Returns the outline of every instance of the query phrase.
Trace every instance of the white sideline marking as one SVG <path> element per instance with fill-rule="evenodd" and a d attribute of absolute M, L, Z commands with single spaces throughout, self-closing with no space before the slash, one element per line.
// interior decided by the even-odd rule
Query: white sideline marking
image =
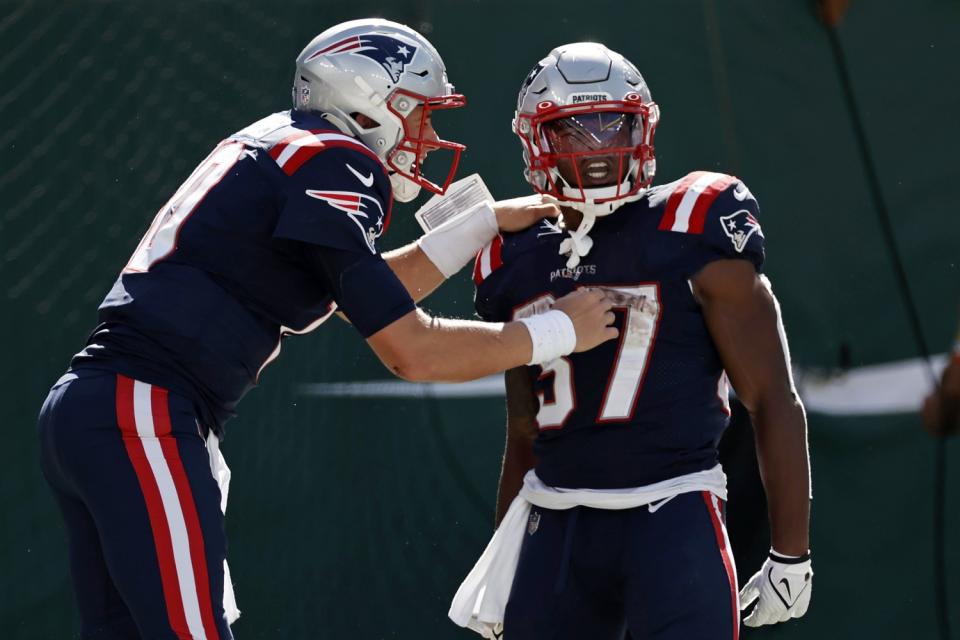
<path fill-rule="evenodd" d="M 452 398 L 497 397 L 506 395 L 502 374 L 495 375 L 465 383 L 412 383 L 400 380 L 379 380 L 360 382 L 308 383 L 299 386 L 300 395 L 324 397 L 371 397 L 422 398 L 427 397 Z"/>
<path fill-rule="evenodd" d="M 925 396 L 931 389 L 927 364 L 916 358 L 912 359 L 865 366 L 834 374 L 802 369 L 794 369 L 797 388 L 808 412 L 830 415 L 879 415 L 917 412 Z M 442 398 L 446 399 L 492 397 L 501 397 L 506 394 L 502 375 L 498 374 L 474 381 L 463 383 L 412 383 L 399 380 L 384 380 L 303 384 L 298 387 L 298 395 L 316 397 Z M 948 354 L 937 354 L 931 358 L 935 372 L 939 376 L 946 364 Z"/>

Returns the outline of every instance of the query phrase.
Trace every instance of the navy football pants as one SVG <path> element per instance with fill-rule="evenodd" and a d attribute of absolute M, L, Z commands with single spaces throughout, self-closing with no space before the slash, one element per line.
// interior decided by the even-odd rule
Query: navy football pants
<path fill-rule="evenodd" d="M 68 534 L 71 571 L 81 619 L 81 636 L 84 640 L 145 639 L 189 639 L 226 640 L 233 637 L 224 616 L 223 587 L 226 543 L 220 491 L 212 475 L 208 453 L 193 407 L 187 399 L 163 389 L 105 371 L 83 369 L 64 375 L 52 389 L 38 417 L 42 467 L 64 517 Z"/>
<path fill-rule="evenodd" d="M 696 492 L 678 495 L 651 513 L 647 506 L 619 511 L 579 507 L 569 510 L 549 510 L 533 506 L 505 614 L 504 640 L 559 640 L 564 639 L 623 640 L 628 629 L 632 640 L 737 640 L 739 617 L 735 568 L 721 515 L 722 506 L 712 494 Z"/>

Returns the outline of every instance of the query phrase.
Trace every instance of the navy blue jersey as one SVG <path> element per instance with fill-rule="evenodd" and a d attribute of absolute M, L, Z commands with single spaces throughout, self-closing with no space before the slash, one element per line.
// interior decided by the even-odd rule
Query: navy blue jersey
<path fill-rule="evenodd" d="M 594 246 L 575 268 L 567 268 L 559 247 L 566 234 L 550 220 L 524 231 L 499 237 L 479 254 L 475 268 L 477 312 L 488 321 L 506 321 L 544 310 L 558 298 L 581 286 L 602 286 L 614 292 L 620 338 L 583 353 L 574 353 L 545 365 L 528 368 L 541 404 L 537 419 L 540 432 L 534 444 L 538 476 L 550 486 L 605 489 L 639 486 L 710 468 L 717 463 L 717 445 L 729 418 L 726 375 L 688 281 L 707 264 L 718 259 L 747 259 L 760 271 L 764 259 L 763 236 L 757 219 L 758 205 L 744 184 L 732 176 L 698 171 L 677 182 L 649 189 L 640 200 L 624 205 L 612 215 L 598 218 L 590 233 Z"/>
<path fill-rule="evenodd" d="M 328 318 L 338 306 L 365 338 L 415 308 L 412 300 L 377 251 L 376 241 L 388 225 L 392 198 L 387 172 L 376 156 L 354 138 L 340 133 L 319 115 L 294 112 L 275 113 L 226 139 L 202 162 L 159 213 L 100 307 L 99 322 L 85 349 L 75 356 L 71 367 L 103 367 L 143 381 L 183 393 L 195 401 L 202 416 L 218 431 L 243 395 L 254 386 L 263 367 L 278 355 L 283 336 L 308 332 Z"/>

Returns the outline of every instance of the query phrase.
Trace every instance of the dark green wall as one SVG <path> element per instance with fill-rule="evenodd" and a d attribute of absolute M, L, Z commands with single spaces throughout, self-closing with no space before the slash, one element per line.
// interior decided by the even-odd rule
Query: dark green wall
<path fill-rule="evenodd" d="M 233 2 L 0 2 L 0 310 L 6 342 L 0 380 L 3 438 L 0 491 L 0 626 L 4 638 L 65 638 L 75 629 L 62 528 L 35 461 L 34 417 L 48 388 L 95 323 L 95 308 L 158 208 L 217 140 L 270 111 L 287 108 L 292 59 L 314 34 L 343 19 L 379 14 L 424 29 L 445 57 L 453 83 L 468 96 L 468 108 L 437 120 L 441 133 L 469 145 L 460 174 L 479 171 L 499 196 L 524 193 L 519 147 L 509 128 L 517 88 L 530 67 L 555 44 L 595 38 L 630 57 L 644 73 L 664 116 L 656 140 L 662 182 L 699 168 L 741 175 L 761 202 L 771 278 L 782 302 L 796 362 L 805 367 L 835 367 L 844 344 L 856 366 L 917 355 L 873 209 L 828 43 L 806 0 L 655 0 L 631 2 L 285 2 L 281 6 L 242 0 Z M 387 377 L 381 366 L 350 329 L 333 322 L 311 336 L 291 340 L 230 427 L 224 451 L 234 471 L 228 519 L 232 568 L 243 617 L 235 628 L 239 638 L 467 638 L 445 619 L 450 597 L 488 539 L 502 435 L 501 400 L 320 400 L 301 395 L 298 383 Z M 875 159 L 930 344 L 945 350 L 956 325 L 960 233 L 954 196 L 958 184 L 960 4 L 953 0 L 854 0 L 840 32 Z M 767 637 L 866 638 L 933 637 L 932 445 L 919 431 L 915 414 L 868 418 L 810 417 L 815 496 L 813 534 L 817 588 L 808 618 L 764 633 Z M 425 305 L 434 312 L 471 316 L 471 285 L 464 273 Z M 411 206 L 399 206 L 384 246 L 395 247 L 416 235 Z M 954 544 L 949 561 L 954 627 L 960 627 L 960 560 Z M 948 539 L 956 539 L 959 475 L 950 469 Z M 960 463 L 952 442 L 949 463 Z M 742 579 L 756 568 L 738 567 Z"/>

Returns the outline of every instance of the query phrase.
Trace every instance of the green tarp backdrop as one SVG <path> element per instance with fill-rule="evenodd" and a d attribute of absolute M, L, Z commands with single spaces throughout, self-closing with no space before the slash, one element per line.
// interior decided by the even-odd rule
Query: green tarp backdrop
<path fill-rule="evenodd" d="M 557 43 L 598 39 L 637 62 L 663 112 L 657 140 L 659 182 L 699 168 L 742 176 L 761 203 L 770 277 L 782 303 L 796 363 L 805 368 L 861 366 L 918 356 L 873 204 L 826 33 L 807 0 L 445 1 L 133 2 L 0 2 L 0 314 L 5 342 L 0 377 L 0 501 L 0 638 L 45 640 L 73 637 L 77 623 L 68 577 L 64 530 L 39 470 L 34 418 L 46 393 L 95 323 L 96 307 L 159 207 L 217 141 L 265 114 L 288 107 L 293 58 L 310 38 L 335 22 L 377 14 L 421 28 L 444 55 L 452 81 L 468 98 L 467 108 L 437 117 L 440 134 L 468 144 L 460 175 L 478 171 L 500 198 L 525 193 L 519 144 L 509 129 L 517 88 L 533 64 Z M 234 472 L 227 521 L 233 577 L 243 616 L 234 628 L 238 638 L 470 638 L 445 619 L 450 598 L 489 538 L 503 430 L 501 398 L 320 398 L 304 393 L 303 383 L 386 379 L 387 373 L 353 330 L 335 319 L 312 335 L 290 339 L 229 428 L 223 451 Z M 806 619 L 743 637 L 798 638 L 935 638 L 932 446 L 915 415 L 810 417 L 814 486 L 813 539 L 817 587 Z M 935 352 L 948 349 L 957 320 L 960 225 L 957 221 L 960 5 L 956 0 L 853 0 L 838 33 L 927 338 Z M 948 446 L 947 572 L 954 637 L 960 632 L 960 459 L 955 441 Z M 465 272 L 447 284 L 424 305 L 434 313 L 471 317 L 472 286 Z M 384 248 L 399 246 L 417 235 L 411 205 L 397 205 Z M 739 566 L 741 580 L 757 567 Z"/>

